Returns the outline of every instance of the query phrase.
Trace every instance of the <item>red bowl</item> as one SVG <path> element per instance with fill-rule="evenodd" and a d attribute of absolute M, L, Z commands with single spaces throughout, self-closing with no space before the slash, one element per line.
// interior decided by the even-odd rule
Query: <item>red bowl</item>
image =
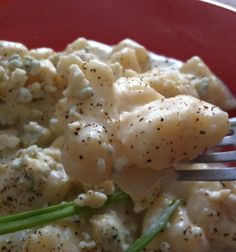
<path fill-rule="evenodd" d="M 24 43 L 30 47 L 36 47 L 45 46 L 52 47 L 57 50 L 61 50 L 71 41 L 80 36 L 96 40 L 110 44 L 116 43 L 124 38 L 128 37 L 138 41 L 149 49 L 157 53 L 183 60 L 185 60 L 194 55 L 199 55 L 210 67 L 229 87 L 236 95 L 236 12 L 234 11 L 204 2 L 193 0 L 149 0 L 145 1 L 129 0 L 101 0 L 97 1 L 73 0 L 0 0 L 0 39 L 18 41 Z"/>

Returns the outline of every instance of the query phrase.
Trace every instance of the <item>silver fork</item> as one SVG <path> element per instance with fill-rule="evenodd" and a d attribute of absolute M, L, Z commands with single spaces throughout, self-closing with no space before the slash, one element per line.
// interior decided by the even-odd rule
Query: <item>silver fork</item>
<path fill-rule="evenodd" d="M 221 168 L 213 169 L 191 170 L 176 170 L 177 180 L 182 181 L 231 181 L 236 180 L 236 167 L 226 168 Z M 231 151 L 215 152 L 205 153 L 199 156 L 195 159 L 190 161 L 193 163 L 220 163 L 231 162 L 236 161 L 236 150 Z M 219 147 L 236 146 L 236 117 L 230 119 L 231 129 L 229 134 L 223 138 L 223 140 L 217 145 L 214 147 Z"/>

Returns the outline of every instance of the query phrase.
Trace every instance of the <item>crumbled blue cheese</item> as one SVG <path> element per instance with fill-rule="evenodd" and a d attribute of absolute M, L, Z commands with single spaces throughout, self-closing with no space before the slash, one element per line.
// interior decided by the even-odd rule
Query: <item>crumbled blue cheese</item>
<path fill-rule="evenodd" d="M 52 170 L 56 170 L 58 169 L 58 165 L 53 158 L 44 154 L 43 149 L 40 148 L 35 145 L 31 145 L 31 146 L 25 149 L 20 150 L 19 155 L 21 157 L 23 157 L 22 161 L 25 166 L 27 164 L 28 166 L 37 167 L 37 170 L 44 173 L 46 175 L 48 175 Z"/>
<path fill-rule="evenodd" d="M 0 214 L 7 214 L 60 202 L 74 197 L 75 193 L 82 192 L 75 201 L 79 206 L 102 207 L 107 199 L 115 191 L 116 185 L 130 195 L 136 203 L 133 210 L 131 205 L 127 203 L 100 211 L 92 217 L 84 218 L 73 217 L 36 230 L 32 230 L 23 247 L 23 251 L 109 251 L 116 252 L 125 251 L 140 233 L 143 219 L 133 212 L 147 209 L 146 214 L 151 210 L 148 220 L 152 221 L 162 208 L 162 204 L 152 211 L 151 207 L 156 204 L 157 195 L 163 198 L 170 194 L 168 202 L 174 197 L 180 196 L 186 203 L 186 208 L 177 210 L 174 221 L 169 223 L 167 229 L 158 236 L 158 246 L 148 247 L 146 251 L 168 252 L 174 250 L 203 251 L 201 244 L 205 241 L 205 234 L 211 236 L 212 228 L 222 226 L 220 232 L 224 247 L 230 247 L 228 241 L 232 239 L 232 248 L 235 248 L 235 228 L 233 223 L 236 219 L 235 211 L 236 199 L 233 189 L 227 190 L 227 183 L 218 184 L 225 188 L 216 193 L 214 189 L 204 190 L 210 183 L 168 185 L 162 186 L 163 171 L 157 173 L 154 170 L 169 152 L 171 158 L 180 148 L 180 142 L 186 132 L 186 128 L 180 128 L 181 123 L 186 123 L 184 119 L 179 121 L 187 101 L 183 96 L 179 101 L 180 107 L 175 111 L 176 103 L 165 103 L 168 97 L 172 97 L 182 93 L 197 97 L 209 94 L 213 96 L 220 90 L 215 84 L 216 80 L 203 64 L 194 63 L 192 69 L 199 67 L 197 72 L 180 69 L 182 63 L 175 65 L 165 58 L 157 59 L 163 63 L 149 62 L 150 54 L 141 46 L 129 40 L 125 40 L 113 47 L 103 45 L 83 39 L 79 39 L 67 47 L 66 51 L 56 54 L 52 49 L 44 48 L 30 50 L 17 43 L 0 42 L 0 89 L 0 122 L 2 127 L 11 129 L 13 124 L 17 131 L 11 134 L 0 130 L 0 149 L 1 155 L 0 164 Z M 202 111 L 217 113 L 217 108 L 206 105 L 192 115 L 188 111 L 186 118 L 192 117 L 194 131 L 190 131 L 189 136 L 198 131 L 197 125 L 207 123 L 201 120 Z M 191 224 L 190 217 L 209 225 L 209 219 L 213 220 L 209 230 Z M 200 138 L 215 131 L 215 124 L 208 130 L 199 129 Z M 189 193 L 192 186 L 197 190 L 190 202 L 185 195 Z M 179 157 L 186 156 L 191 149 L 187 148 L 180 153 Z M 157 153 L 162 153 L 156 165 L 155 160 Z M 172 131 L 173 126 L 179 127 L 181 132 Z M 174 137 L 181 133 L 181 138 L 175 141 Z M 76 180 L 81 181 L 75 186 L 71 184 Z M 210 242 L 218 237 L 213 233 Z M 223 115 L 218 121 L 225 121 Z M 0 250 L 4 248 L 0 240 Z M 183 141 L 185 147 L 189 141 Z M 197 148 L 202 145 L 191 145 Z M 163 114 L 172 115 L 167 118 Z M 70 176 L 65 173 L 64 166 Z M 199 108 L 194 105 L 193 110 Z M 170 117 L 172 121 L 166 123 Z M 9 152 L 11 157 L 5 156 Z M 170 158 L 166 164 L 172 162 Z M 146 168 L 152 166 L 153 170 Z M 21 249 L 11 248 L 16 251 Z"/>
<path fill-rule="evenodd" d="M 73 71 L 77 72 L 77 69 L 71 70 L 73 69 L 71 69 L 73 65 L 80 66 L 82 66 L 83 62 L 81 59 L 81 58 L 74 54 L 69 54 L 71 55 L 65 55 L 61 56 L 59 61 L 57 65 L 57 69 L 58 73 L 62 75 L 63 77 L 68 79 L 69 81 L 69 86 L 72 79 L 73 82 L 74 77 L 77 78 L 76 75 L 74 75 Z M 73 68 L 75 68 L 74 66 Z M 80 72 L 80 69 L 79 70 Z"/>
<path fill-rule="evenodd" d="M 13 71 L 17 68 L 23 68 L 23 63 L 20 56 L 17 54 L 13 54 L 9 59 L 7 66 L 10 71 Z"/>
<path fill-rule="evenodd" d="M 59 54 L 55 54 L 51 56 L 50 55 L 49 60 L 55 65 L 57 65 L 60 59 L 60 58 Z"/>
<path fill-rule="evenodd" d="M 89 83 L 88 81 L 81 70 L 78 65 L 74 64 L 72 64 L 69 68 L 69 74 L 68 79 L 69 83 L 68 88 L 64 91 L 64 95 L 66 96 L 79 97 L 82 99 L 84 98 L 85 99 L 89 96 L 93 95 L 92 90 L 89 85 Z"/>
<path fill-rule="evenodd" d="M 26 71 L 22 69 L 16 68 L 12 73 L 10 79 L 11 83 L 15 86 L 17 87 L 22 86 L 20 87 L 24 86 L 28 78 Z"/>
<path fill-rule="evenodd" d="M 55 160 L 58 162 L 61 162 L 61 150 L 59 148 L 55 147 L 47 147 L 49 148 L 44 148 L 44 153 L 49 156 L 50 156 Z"/>
<path fill-rule="evenodd" d="M 5 111 L 4 110 L 2 114 L 1 112 L 0 119 L 0 123 L 2 126 L 6 126 L 13 125 L 15 123 L 15 119 L 13 115 L 6 110 Z"/>
<path fill-rule="evenodd" d="M 18 169 L 22 167 L 23 166 L 24 160 L 21 156 L 20 158 L 17 158 L 13 160 L 11 164 L 11 168 L 16 169 Z"/>
<path fill-rule="evenodd" d="M 33 76 L 38 74 L 40 70 L 40 62 L 34 58 L 29 56 L 26 56 L 23 60 L 23 64 L 25 69 L 29 74 L 33 75 Z"/>
<path fill-rule="evenodd" d="M 198 92 L 200 97 L 201 97 L 207 94 L 209 86 L 209 78 L 205 77 L 203 78 L 194 80 L 193 83 L 193 84 L 196 88 Z"/>
<path fill-rule="evenodd" d="M 20 43 L 12 42 L 8 41 L 0 40 L 0 55 L 3 55 L 5 57 L 10 57 L 11 55 L 18 54 L 21 56 L 25 55 L 27 51 L 27 49 L 24 45 Z"/>
<path fill-rule="evenodd" d="M 29 55 L 38 60 L 42 59 L 46 59 L 53 55 L 55 53 L 53 49 L 44 47 L 43 48 L 39 48 L 33 49 L 29 51 Z"/>
<path fill-rule="evenodd" d="M 74 51 L 78 51 L 88 46 L 88 41 L 84 38 L 79 38 L 77 39 L 70 44 L 68 44 L 65 51 L 69 53 L 72 53 Z"/>
<path fill-rule="evenodd" d="M 33 83 L 29 86 L 28 87 L 28 88 L 30 91 L 33 99 L 39 99 L 44 97 L 44 92 L 42 88 L 42 86 L 39 82 L 35 82 Z"/>
<path fill-rule="evenodd" d="M 5 69 L 1 66 L 0 67 L 0 88 L 4 88 L 6 84 L 6 82 L 7 82 L 9 78 Z"/>
<path fill-rule="evenodd" d="M 44 60 L 40 60 L 40 68 L 39 73 L 38 73 L 40 77 L 41 77 L 45 84 L 45 90 L 49 92 L 55 92 L 56 90 L 56 88 L 54 86 L 54 82 L 57 75 L 56 69 L 55 67 L 50 60 L 46 59 Z M 53 90 L 52 91 L 52 86 L 55 89 Z"/>
<path fill-rule="evenodd" d="M 53 93 L 57 91 L 56 85 L 55 87 L 53 84 L 48 84 L 44 83 L 43 85 L 43 89 L 46 91 L 44 92 Z"/>
<path fill-rule="evenodd" d="M 19 94 L 18 98 L 19 102 L 24 103 L 28 103 L 32 101 L 32 96 L 28 88 L 23 87 L 19 89 Z"/>
<path fill-rule="evenodd" d="M 0 151 L 6 149 L 14 149 L 18 147 L 20 142 L 20 140 L 17 136 L 10 134 L 5 133 L 1 133 L 0 136 Z"/>
<path fill-rule="evenodd" d="M 24 131 L 21 138 L 21 142 L 23 145 L 24 146 L 29 146 L 33 144 L 41 145 L 45 145 L 46 143 L 50 142 L 51 138 L 51 133 L 49 129 L 40 125 L 36 122 L 28 122 L 30 123 L 24 126 Z"/>

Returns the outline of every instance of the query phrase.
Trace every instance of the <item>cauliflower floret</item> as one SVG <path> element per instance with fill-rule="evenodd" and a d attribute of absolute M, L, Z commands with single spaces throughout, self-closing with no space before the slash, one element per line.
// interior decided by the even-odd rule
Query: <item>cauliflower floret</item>
<path fill-rule="evenodd" d="M 71 183 L 69 178 L 66 174 L 61 164 L 56 162 L 52 157 L 45 154 L 42 149 L 35 146 L 32 146 L 26 149 L 20 150 L 9 164 L 5 164 L 1 166 L 0 187 L 1 192 L 0 201 L 0 213 L 1 215 L 20 211 L 41 206 L 45 204 L 59 202 L 65 198 L 70 189 Z"/>

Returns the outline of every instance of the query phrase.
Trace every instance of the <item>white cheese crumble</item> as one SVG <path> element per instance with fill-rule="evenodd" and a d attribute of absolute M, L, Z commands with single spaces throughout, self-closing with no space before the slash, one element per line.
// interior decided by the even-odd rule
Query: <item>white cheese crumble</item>
<path fill-rule="evenodd" d="M 42 88 L 42 84 L 39 83 L 39 82 L 35 82 L 33 83 L 29 86 L 28 87 L 28 88 L 30 91 L 33 99 L 39 99 L 44 97 L 44 92 Z"/>
<path fill-rule="evenodd" d="M 28 88 L 23 87 L 21 88 L 20 88 L 19 92 L 19 96 L 18 98 L 19 102 L 24 103 L 28 103 L 32 101 L 32 97 L 31 93 Z"/>
<path fill-rule="evenodd" d="M 17 68 L 13 71 L 15 72 L 12 72 L 10 80 L 13 85 L 17 87 L 20 86 L 24 86 L 28 78 L 26 71 L 18 68 Z"/>
<path fill-rule="evenodd" d="M 6 82 L 9 78 L 5 69 L 1 66 L 0 67 L 0 88 L 4 88 L 6 84 Z"/>
<path fill-rule="evenodd" d="M 107 200 L 107 197 L 105 193 L 89 190 L 85 193 L 79 194 L 75 201 L 75 203 L 79 206 L 87 206 L 93 208 L 97 208 L 103 206 L 106 200 Z"/>
<path fill-rule="evenodd" d="M 49 129 L 40 125 L 36 122 L 28 122 L 30 123 L 24 126 L 24 131 L 21 138 L 21 142 L 23 145 L 24 146 L 29 146 L 34 144 L 43 145 L 47 144 L 51 139 L 51 133 Z"/>
<path fill-rule="evenodd" d="M 20 140 L 17 136 L 5 133 L 0 133 L 0 151 L 8 148 L 10 149 L 14 149 L 18 147 L 20 142 Z"/>

